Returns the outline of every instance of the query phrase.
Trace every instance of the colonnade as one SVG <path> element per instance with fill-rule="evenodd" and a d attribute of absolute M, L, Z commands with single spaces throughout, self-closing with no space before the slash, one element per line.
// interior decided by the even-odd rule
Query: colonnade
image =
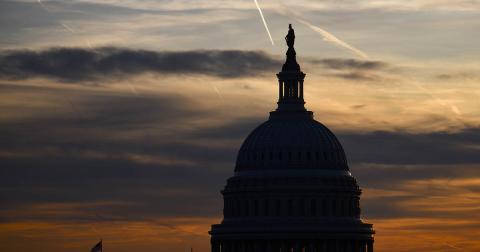
<path fill-rule="evenodd" d="M 303 102 L 303 83 L 304 83 L 303 79 L 299 80 L 283 80 L 279 79 L 279 100 L 280 102 L 284 100 L 285 99 L 298 99 L 298 100 Z"/>
<path fill-rule="evenodd" d="M 287 198 L 283 197 L 274 199 L 268 198 L 250 199 L 252 198 L 225 198 L 224 203 L 224 217 L 254 217 L 277 216 L 299 216 L 310 217 L 343 216 L 358 217 L 360 213 L 359 198 L 352 196 L 353 197 L 322 198 L 305 198 Z"/>
<path fill-rule="evenodd" d="M 311 240 L 313 241 L 303 240 L 299 241 L 293 240 L 235 240 L 213 241 L 211 243 L 212 252 L 373 252 L 373 240 Z"/>

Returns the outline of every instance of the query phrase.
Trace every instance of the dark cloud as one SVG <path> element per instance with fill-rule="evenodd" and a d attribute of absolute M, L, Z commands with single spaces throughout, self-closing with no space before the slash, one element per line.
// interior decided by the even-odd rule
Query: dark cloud
<path fill-rule="evenodd" d="M 94 49 L 76 48 L 53 48 L 41 51 L 21 50 L 3 51 L 0 55 L 0 79 L 25 79 L 38 77 L 59 80 L 65 82 L 85 82 L 103 80 L 116 80 L 123 78 L 145 73 L 170 74 L 198 74 L 229 78 L 259 75 L 267 71 L 272 71 L 282 66 L 280 61 L 261 51 L 249 51 L 229 50 L 221 51 L 217 50 L 175 51 L 162 51 L 164 52 L 108 47 Z"/>
<path fill-rule="evenodd" d="M 219 134 L 208 134 L 210 127 L 196 126 L 190 122 L 209 115 L 193 101 L 180 96 L 162 95 L 140 97 L 82 91 L 76 91 L 76 105 L 82 116 L 78 116 L 73 112 L 60 115 L 54 113 L 37 117 L 1 122 L 0 129 L 2 140 L 0 147 L 0 214 L 5 215 L 13 209 L 26 210 L 26 214 L 15 214 L 4 220 L 21 219 L 47 219 L 86 220 L 94 218 L 96 214 L 114 219 L 146 219 L 161 216 L 217 216 L 221 210 L 221 198 L 219 192 L 227 177 L 233 173 L 233 164 L 240 139 L 233 145 L 212 144 L 217 140 L 228 139 L 235 142 L 235 136 L 246 135 L 249 129 L 242 130 L 238 127 L 218 125 Z M 52 216 L 39 211 L 32 215 L 28 210 L 38 204 L 58 204 L 87 204 L 88 210 L 72 211 L 66 216 Z M 24 93 L 35 93 L 39 100 L 49 88 L 6 85 L 1 85 L 3 95 L 17 91 Z M 122 203 L 89 208 L 88 204 L 103 201 Z M 62 89 L 55 91 L 60 96 L 73 95 Z M 77 96 L 86 96 L 83 100 Z M 198 205 L 194 209 L 191 204 Z M 233 136 L 227 136 L 229 131 Z"/>
<path fill-rule="evenodd" d="M 466 80 L 475 81 L 479 79 L 480 79 L 480 76 L 476 74 L 472 73 L 449 73 L 445 74 L 439 74 L 435 76 L 434 77 L 439 80 L 443 81 L 458 80 Z"/>
<path fill-rule="evenodd" d="M 350 168 L 361 184 L 372 188 L 385 189 L 398 189 L 403 182 L 415 180 L 444 179 L 455 179 L 474 178 L 480 176 L 480 171 L 477 164 L 444 165 L 424 164 L 413 165 L 391 164 L 365 163 L 352 163 Z M 440 194 L 440 191 L 435 192 Z"/>
<path fill-rule="evenodd" d="M 337 78 L 354 81 L 380 81 L 385 79 L 382 74 L 391 70 L 390 64 L 382 61 L 366 61 L 353 59 L 333 58 L 328 58 L 326 59 L 315 59 L 307 60 L 310 64 L 320 65 L 325 71 L 324 75 L 332 77 Z"/>
<path fill-rule="evenodd" d="M 353 71 L 355 72 L 336 73 L 327 75 L 338 78 L 356 81 L 376 81 L 381 80 L 381 77 L 379 75 L 370 73 L 369 72 Z"/>
<path fill-rule="evenodd" d="M 463 164 L 480 163 L 480 158 L 477 147 L 480 146 L 480 128 L 469 128 L 459 132 L 407 133 L 409 132 L 390 132 L 384 131 L 372 132 L 361 134 L 355 132 L 351 133 L 339 133 L 337 135 L 344 146 L 347 152 L 350 162 L 357 163 L 407 164 Z"/>
<path fill-rule="evenodd" d="M 368 104 L 360 104 L 356 105 L 350 106 L 351 108 L 357 110 L 362 109 L 368 106 L 366 105 Z"/>
<path fill-rule="evenodd" d="M 387 68 L 389 66 L 386 62 L 378 61 L 365 61 L 353 59 L 330 58 L 328 59 L 316 60 L 312 60 L 313 63 L 321 64 L 326 68 L 336 70 L 379 70 Z"/>

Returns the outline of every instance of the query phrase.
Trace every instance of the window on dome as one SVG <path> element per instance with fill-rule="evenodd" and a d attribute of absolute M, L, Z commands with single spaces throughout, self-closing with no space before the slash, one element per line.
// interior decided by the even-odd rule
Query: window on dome
<path fill-rule="evenodd" d="M 234 216 L 238 216 L 240 215 L 239 210 L 239 202 L 236 198 L 233 202 L 233 214 Z"/>
<path fill-rule="evenodd" d="M 323 199 L 322 202 L 322 214 L 323 216 L 327 216 L 328 214 L 327 204 L 327 200 L 325 199 Z"/>
<path fill-rule="evenodd" d="M 264 216 L 268 216 L 269 214 L 269 200 L 267 199 L 265 199 L 264 204 Z"/>
<path fill-rule="evenodd" d="M 293 202 L 290 198 L 287 202 L 287 214 L 288 216 L 292 216 L 293 214 Z"/>
<path fill-rule="evenodd" d="M 299 202 L 299 215 L 301 216 L 305 216 L 305 201 L 302 199 L 300 199 Z"/>
<path fill-rule="evenodd" d="M 353 206 L 352 198 L 349 198 L 348 201 L 348 216 L 353 216 L 352 210 Z"/>
<path fill-rule="evenodd" d="M 316 206 L 316 199 L 311 199 L 310 208 L 311 216 L 315 216 L 317 215 L 316 211 L 317 213 Z"/>
<path fill-rule="evenodd" d="M 280 216 L 282 209 L 281 210 L 282 204 L 280 199 L 277 199 L 276 201 L 276 205 L 275 214 L 276 216 Z"/>
<path fill-rule="evenodd" d="M 331 203 L 332 208 L 330 209 L 332 210 L 331 215 L 336 216 L 337 216 L 337 202 L 334 198 Z"/>

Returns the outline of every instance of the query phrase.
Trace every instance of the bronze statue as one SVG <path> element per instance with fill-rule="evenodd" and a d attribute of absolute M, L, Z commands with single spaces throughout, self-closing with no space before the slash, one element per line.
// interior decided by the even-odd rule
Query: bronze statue
<path fill-rule="evenodd" d="M 289 48 L 293 48 L 294 47 L 295 37 L 294 29 L 293 29 L 291 24 L 289 24 L 289 29 L 288 33 L 285 38 L 287 44 Z"/>

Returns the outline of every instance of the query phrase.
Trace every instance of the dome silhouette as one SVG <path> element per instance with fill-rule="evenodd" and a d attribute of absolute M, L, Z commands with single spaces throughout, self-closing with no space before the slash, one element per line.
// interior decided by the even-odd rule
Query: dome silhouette
<path fill-rule="evenodd" d="M 236 172 L 252 170 L 309 170 L 313 169 L 330 170 L 339 170 L 348 171 L 348 166 L 344 151 L 340 143 L 332 132 L 325 126 L 319 122 L 314 120 L 311 116 L 305 115 L 305 116 L 293 119 L 288 116 L 273 116 L 250 133 L 241 147 L 238 155 L 235 170 Z"/>
<path fill-rule="evenodd" d="M 361 218 L 360 198 L 361 192 L 356 180 L 349 171 L 346 157 L 340 142 L 328 128 L 313 118 L 313 112 L 306 110 L 303 96 L 305 75 L 296 60 L 294 45 L 295 37 L 293 29 L 290 25 L 286 40 L 288 47 L 286 61 L 278 75 L 278 108 L 271 112 L 268 120 L 253 130 L 241 146 L 237 157 L 234 175 L 228 179 L 222 193 L 224 202 L 223 211 L 222 223 L 211 225 L 211 252 L 373 252 L 374 232 L 372 224 L 364 223 Z"/>

